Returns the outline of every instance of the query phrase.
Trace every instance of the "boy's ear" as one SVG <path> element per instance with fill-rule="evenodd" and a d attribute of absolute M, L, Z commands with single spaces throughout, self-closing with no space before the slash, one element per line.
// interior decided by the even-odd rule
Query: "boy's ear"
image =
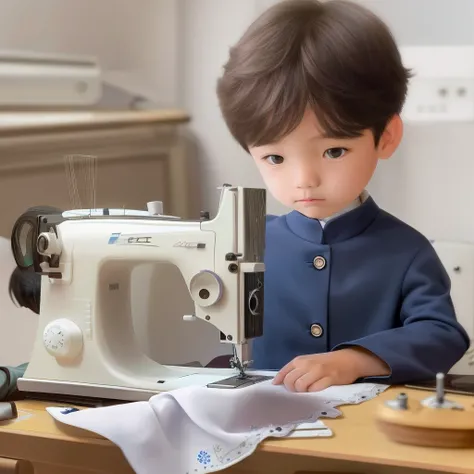
<path fill-rule="evenodd" d="M 397 114 L 389 121 L 384 131 L 381 136 L 377 149 L 379 159 L 387 159 L 391 157 L 398 147 L 401 141 L 403 134 L 403 123 L 400 116 Z"/>

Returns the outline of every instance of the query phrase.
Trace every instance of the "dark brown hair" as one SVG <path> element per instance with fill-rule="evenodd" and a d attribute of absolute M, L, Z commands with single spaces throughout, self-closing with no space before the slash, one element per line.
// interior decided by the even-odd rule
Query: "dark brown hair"
<path fill-rule="evenodd" d="M 410 72 L 403 65 L 395 42 L 386 24 L 370 11 L 354 3 L 342 0 L 323 2 L 315 0 L 284 0 L 262 14 L 247 30 L 237 44 L 230 49 L 230 55 L 217 86 L 217 93 L 223 117 L 232 135 L 243 147 L 264 145 L 277 141 L 293 130 L 300 122 L 307 107 L 312 109 L 327 134 L 340 137 L 357 137 L 363 130 L 372 129 L 376 145 L 390 118 L 401 112 L 405 100 Z"/>

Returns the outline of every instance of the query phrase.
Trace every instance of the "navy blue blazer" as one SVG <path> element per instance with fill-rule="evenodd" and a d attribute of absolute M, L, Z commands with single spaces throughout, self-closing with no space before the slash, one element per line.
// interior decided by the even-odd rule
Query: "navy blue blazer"
<path fill-rule="evenodd" d="M 434 377 L 438 371 L 446 372 L 463 356 L 469 345 L 468 335 L 457 321 L 450 293 L 450 279 L 431 243 L 419 232 L 383 210 L 369 197 L 361 206 L 329 221 L 323 229 L 318 220 L 307 218 L 297 211 L 281 216 L 268 216 L 266 230 L 264 305 L 264 335 L 253 341 L 252 368 L 278 370 L 298 355 L 328 352 L 352 346 L 360 346 L 374 353 L 388 364 L 392 373 L 387 377 L 371 377 L 366 380 L 395 384 L 412 382 Z"/>

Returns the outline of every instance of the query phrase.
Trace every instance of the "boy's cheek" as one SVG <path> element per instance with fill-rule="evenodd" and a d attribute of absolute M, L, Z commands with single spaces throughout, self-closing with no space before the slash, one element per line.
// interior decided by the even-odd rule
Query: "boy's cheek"
<path fill-rule="evenodd" d="M 282 187 L 279 183 L 278 177 L 275 173 L 271 173 L 263 167 L 261 166 L 257 166 L 258 171 L 259 171 L 262 178 L 266 187 L 272 194 Z"/>
<path fill-rule="evenodd" d="M 286 183 L 286 181 L 279 179 L 266 179 L 263 177 L 265 185 L 269 193 L 277 200 L 281 203 L 285 205 L 293 205 L 292 193 L 291 186 Z"/>

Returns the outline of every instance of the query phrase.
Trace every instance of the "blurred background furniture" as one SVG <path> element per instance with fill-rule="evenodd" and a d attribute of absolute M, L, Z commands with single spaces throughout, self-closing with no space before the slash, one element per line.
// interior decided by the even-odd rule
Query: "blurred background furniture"
<path fill-rule="evenodd" d="M 67 210 L 71 205 L 63 157 L 69 155 L 90 155 L 98 157 L 97 187 L 97 206 L 145 209 L 147 201 L 164 200 L 164 212 L 187 218 L 191 217 L 189 180 L 187 176 L 186 143 L 179 131 L 179 126 L 189 121 L 189 116 L 181 110 L 146 110 L 138 111 L 126 110 L 120 111 L 32 112 L 0 113 L 0 198 L 1 206 L 0 235 L 10 237 L 11 229 L 15 221 L 28 207 L 38 205 L 51 205 Z"/>
<path fill-rule="evenodd" d="M 183 127 L 189 120 L 187 113 L 176 109 L 155 110 L 28 112 L 0 112 L 0 236 L 4 238 L 0 245 L 0 322 L 2 329 L 2 343 L 0 347 L 0 365 L 15 365 L 28 362 L 36 329 L 36 315 L 26 309 L 17 309 L 12 303 L 7 291 L 9 277 L 15 265 L 10 252 L 10 234 L 15 221 L 28 207 L 42 205 L 54 206 L 65 210 L 71 208 L 70 184 L 67 178 L 64 157 L 70 155 L 89 155 L 97 157 L 96 206 L 138 209 L 145 209 L 148 201 L 163 201 L 165 213 L 187 218 L 199 217 L 199 195 L 193 185 L 197 180 L 191 180 L 193 165 Z M 179 272 L 169 272 L 169 288 L 155 289 L 154 276 L 158 270 L 144 267 L 136 270 L 133 314 L 136 334 L 152 357 L 174 357 L 176 341 L 160 343 L 160 326 L 182 323 L 181 313 L 187 314 L 190 298 L 183 292 L 185 288 Z M 183 308 L 177 308 L 171 303 L 171 315 L 162 304 L 163 295 L 171 295 L 182 302 Z M 187 326 L 183 331 L 179 325 L 174 332 L 180 337 L 187 332 L 199 330 L 199 325 Z M 204 345 L 204 363 L 215 354 Z M 214 340 L 213 327 L 201 329 Z M 166 318 L 154 318 L 158 309 L 167 314 Z"/>

